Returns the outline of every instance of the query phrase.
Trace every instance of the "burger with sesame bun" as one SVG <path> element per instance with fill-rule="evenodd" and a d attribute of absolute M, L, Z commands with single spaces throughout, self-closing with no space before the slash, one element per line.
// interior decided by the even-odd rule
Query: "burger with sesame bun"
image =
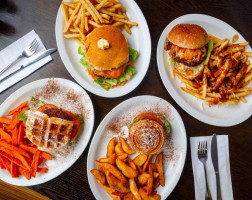
<path fill-rule="evenodd" d="M 178 24 L 172 28 L 167 37 L 167 41 L 165 45 L 165 50 L 168 51 L 168 59 L 169 65 L 177 70 L 179 74 L 180 74 L 185 78 L 191 80 L 197 77 L 202 74 L 205 65 L 207 65 L 209 60 L 210 55 L 213 48 L 213 41 L 208 39 L 208 35 L 206 31 L 200 26 L 195 24 Z"/>
<path fill-rule="evenodd" d="M 98 84 L 103 88 L 107 90 L 116 86 L 120 85 L 124 85 L 136 72 L 135 68 L 132 65 L 134 61 L 138 56 L 138 52 L 133 49 L 128 47 L 128 43 L 127 40 L 123 34 L 120 29 L 114 26 L 107 25 L 99 28 L 94 29 L 88 36 L 85 42 L 85 49 L 79 47 L 79 54 L 83 55 L 81 62 L 87 69 L 89 74 L 95 81 Z"/>
<path fill-rule="evenodd" d="M 166 141 L 166 135 L 170 133 L 171 129 L 171 127 L 169 121 L 164 117 L 154 113 L 141 113 L 134 118 L 129 128 L 129 141 L 131 145 L 132 148 L 137 152 L 143 154 L 157 154 L 162 150 L 164 145 Z"/>

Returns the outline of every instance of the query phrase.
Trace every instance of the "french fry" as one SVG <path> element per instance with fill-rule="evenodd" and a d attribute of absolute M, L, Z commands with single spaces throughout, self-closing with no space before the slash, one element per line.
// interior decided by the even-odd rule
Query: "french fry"
<path fill-rule="evenodd" d="M 97 181 L 98 180 L 103 186 L 105 183 L 106 179 L 103 173 L 98 170 L 92 169 L 90 172 L 93 174 Z"/>
<path fill-rule="evenodd" d="M 80 34 L 74 33 L 70 33 L 68 34 L 64 34 L 64 37 L 68 39 L 73 38 L 79 38 L 82 36 Z"/>
<path fill-rule="evenodd" d="M 135 180 L 132 178 L 130 179 L 129 180 L 130 189 L 132 193 L 137 200 L 141 200 L 141 197 L 138 190 Z"/>
<path fill-rule="evenodd" d="M 68 10 L 65 4 L 63 2 L 62 5 L 62 10 L 65 22 L 66 25 L 69 19 L 69 15 Z"/>
<path fill-rule="evenodd" d="M 138 184 L 142 186 L 145 185 L 150 177 L 150 174 L 146 172 L 141 173 L 138 177 Z"/>
<path fill-rule="evenodd" d="M 251 57 L 252 56 L 252 52 L 244 52 L 243 54 L 249 57 Z"/>
<path fill-rule="evenodd" d="M 138 26 L 138 23 L 127 20 L 115 17 L 113 17 L 114 20 L 120 22 L 124 22 L 122 23 L 128 24 L 134 26 Z"/>
<path fill-rule="evenodd" d="M 139 154 L 138 156 L 133 159 L 133 161 L 136 165 L 141 167 L 146 161 L 148 157 L 147 155 L 143 154 Z"/>
<path fill-rule="evenodd" d="M 130 155 L 135 153 L 135 152 L 128 144 L 120 135 L 119 139 L 122 145 L 122 149 L 125 150 L 123 151 Z"/>
<path fill-rule="evenodd" d="M 64 33 L 66 33 L 70 27 L 71 23 L 72 24 L 74 17 L 78 12 L 82 4 L 80 2 L 78 5 L 74 10 L 72 14 L 67 22 L 67 24 L 66 24 L 64 29 L 63 32 Z"/>
<path fill-rule="evenodd" d="M 106 163 L 101 163 L 97 161 L 95 162 L 97 166 L 98 166 L 100 170 L 104 171 L 108 171 L 109 172 L 119 179 L 120 180 L 125 183 L 127 183 L 127 181 L 123 174 L 114 166 L 110 164 Z"/>
<path fill-rule="evenodd" d="M 145 171 L 146 170 L 149 163 L 151 159 L 152 155 L 148 155 L 148 157 L 145 163 L 144 162 L 143 171 Z"/>
<path fill-rule="evenodd" d="M 148 177 L 147 186 L 147 193 L 149 196 L 152 192 L 153 186 L 153 174 L 151 165 L 149 165 L 148 170 L 148 171 L 150 175 L 149 179 Z"/>
<path fill-rule="evenodd" d="M 164 187 L 165 183 L 163 168 L 163 154 L 162 152 L 158 154 L 156 158 L 155 162 L 157 169 L 157 170 L 159 174 L 160 185 Z"/>
<path fill-rule="evenodd" d="M 106 172 L 106 179 L 108 183 L 109 186 L 113 189 L 121 193 L 129 193 L 130 191 L 129 185 L 122 182 L 118 179 L 112 174 L 110 172 Z"/>
<path fill-rule="evenodd" d="M 120 159 L 123 160 L 127 158 L 129 156 L 127 155 L 129 154 L 125 153 L 117 157 Z"/>
<path fill-rule="evenodd" d="M 124 150 L 123 150 L 121 142 L 118 142 L 115 147 L 115 151 L 118 156 L 120 156 L 126 153 L 125 152 Z"/>
<path fill-rule="evenodd" d="M 116 161 L 116 165 L 118 168 L 119 169 L 120 169 L 125 176 L 129 178 L 133 178 L 137 177 L 138 173 L 137 170 L 134 169 L 129 166 L 124 162 L 121 159 L 117 158 Z"/>
<path fill-rule="evenodd" d="M 129 158 L 128 157 L 127 161 L 130 167 L 136 170 L 137 170 L 137 168 L 133 161 Z"/>
<path fill-rule="evenodd" d="M 108 163 L 113 165 L 114 163 L 115 165 L 115 161 L 117 157 L 117 155 L 115 154 L 111 155 L 110 157 L 104 158 L 100 158 L 98 161 L 102 163 Z"/>

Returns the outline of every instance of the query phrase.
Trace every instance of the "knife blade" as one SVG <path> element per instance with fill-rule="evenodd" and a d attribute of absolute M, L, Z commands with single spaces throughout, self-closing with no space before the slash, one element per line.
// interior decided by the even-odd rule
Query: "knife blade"
<path fill-rule="evenodd" d="M 212 161 L 214 168 L 216 176 L 217 193 L 217 199 L 219 200 L 223 199 L 221 197 L 221 190 L 220 185 L 219 172 L 218 159 L 218 155 L 217 138 L 215 133 L 212 138 L 211 145 L 211 153 Z"/>
<path fill-rule="evenodd" d="M 49 55 L 53 53 L 57 50 L 56 48 L 52 48 L 36 54 L 32 56 L 22 65 L 17 68 L 16 68 L 5 74 L 0 77 L 0 81 L 1 81 L 13 74 L 22 69 L 36 62 Z"/>

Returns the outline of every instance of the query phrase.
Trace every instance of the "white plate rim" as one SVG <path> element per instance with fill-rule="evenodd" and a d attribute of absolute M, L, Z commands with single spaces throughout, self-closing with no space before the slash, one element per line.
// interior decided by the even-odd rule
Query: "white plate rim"
<path fill-rule="evenodd" d="M 87 173 L 89 185 L 93 194 L 97 200 L 99 197 L 96 193 L 96 188 L 95 184 L 92 180 L 92 176 L 90 172 L 91 168 L 90 163 L 95 161 L 93 160 L 92 159 L 93 153 L 92 149 L 95 148 L 95 144 L 99 141 L 99 136 L 101 135 L 103 127 L 103 124 L 107 124 L 110 119 L 110 115 L 120 109 L 120 107 L 132 101 L 150 98 L 157 101 L 161 100 L 168 104 L 174 111 L 175 116 L 178 120 L 179 126 L 181 127 L 185 142 L 184 145 L 184 150 L 181 164 L 179 167 L 179 173 L 177 173 L 174 181 L 172 186 L 166 190 L 164 192 L 165 197 L 163 196 L 162 195 L 161 199 L 166 199 L 171 193 L 174 189 L 178 182 L 182 174 L 184 167 L 187 154 L 187 137 L 185 127 L 182 119 L 180 115 L 176 109 L 167 101 L 166 100 L 156 96 L 148 95 L 143 95 L 139 96 L 136 96 L 128 99 L 122 102 L 113 108 L 103 119 L 96 130 L 96 131 L 91 142 L 88 154 L 87 161 Z"/>
<path fill-rule="evenodd" d="M 109 92 L 113 90 L 105 91 L 104 89 L 97 91 L 96 90 L 92 85 L 86 84 L 83 81 L 81 76 L 74 70 L 66 52 L 64 49 L 64 47 L 63 43 L 64 37 L 62 33 L 60 22 L 60 18 L 63 19 L 62 11 L 61 6 L 59 7 L 56 19 L 55 26 L 55 32 L 56 42 L 61 59 L 63 63 L 67 70 L 74 79 L 83 87 L 90 92 L 94 94 L 102 97 L 111 98 L 120 97 L 125 95 L 131 92 L 137 88 L 143 80 L 146 75 L 147 72 L 150 64 L 151 54 L 151 38 L 149 28 L 146 20 L 141 10 L 137 4 L 134 0 L 127 0 L 127 4 L 128 4 L 135 9 L 141 22 L 143 22 L 142 26 L 143 26 L 144 31 L 143 35 L 147 38 L 145 42 L 146 48 L 145 47 L 146 55 L 145 63 L 144 65 L 140 63 L 138 64 L 141 68 L 142 72 L 142 76 L 135 80 L 135 86 L 130 88 L 127 87 L 127 84 L 123 87 L 120 88 L 119 92 L 115 93 L 114 91 L 111 95 L 111 92 Z M 144 56 L 141 54 L 141 50 L 139 50 L 140 56 Z M 131 81 L 132 81 L 134 77 L 130 80 Z M 70 0 L 65 0 L 68 1 Z"/>
<path fill-rule="evenodd" d="M 34 178 L 33 177 L 34 183 L 28 183 L 32 181 L 24 179 L 19 181 L 18 180 L 18 179 L 13 178 L 9 181 L 5 179 L 1 176 L 0 177 L 1 180 L 10 184 L 18 186 L 32 186 L 41 184 L 49 181 L 52 180 L 60 175 L 70 168 L 79 158 L 83 153 L 87 146 L 90 140 L 93 131 L 94 121 L 95 116 L 94 115 L 94 108 L 91 99 L 84 89 L 82 88 L 77 84 L 69 80 L 61 78 L 54 78 L 52 79 L 56 80 L 59 84 L 63 82 L 68 82 L 72 84 L 81 91 L 88 100 L 90 104 L 90 108 L 91 108 L 89 115 L 89 119 L 91 124 L 91 127 L 87 133 L 85 133 L 86 137 L 83 138 L 83 141 L 79 141 L 77 142 L 82 142 L 81 149 L 75 159 L 70 162 L 65 168 L 61 168 L 57 171 L 55 171 L 54 175 L 48 178 L 44 178 L 38 179 L 39 178 Z M 6 110 L 1 108 L 7 107 L 15 102 L 15 100 L 11 100 L 9 99 L 14 99 L 16 98 L 12 98 L 17 96 L 21 97 L 22 93 L 28 92 L 30 89 L 28 88 L 31 88 L 39 84 L 43 85 L 49 80 L 53 78 L 47 78 L 43 79 L 40 79 L 29 83 L 23 86 L 17 90 L 5 99 L 3 103 L 0 106 L 0 116 L 3 116 L 2 115 Z M 0 171 L 0 174 L 4 172 Z M 8 102 L 11 101 L 11 103 Z"/>
<path fill-rule="evenodd" d="M 158 68 L 161 79 L 166 89 L 179 106 L 190 115 L 202 122 L 212 125 L 217 126 L 224 127 L 228 127 L 236 125 L 241 123 L 248 119 L 252 114 L 252 109 L 246 113 L 241 117 L 235 119 L 235 120 L 231 119 L 230 121 L 227 117 L 227 119 L 223 120 L 205 115 L 202 114 L 195 109 L 190 107 L 186 102 L 177 92 L 172 85 L 173 84 L 169 84 L 173 81 L 168 78 L 168 82 L 167 83 L 166 78 L 165 67 L 166 67 L 163 61 L 163 49 L 162 47 L 168 32 L 166 31 L 168 30 L 170 25 L 173 24 L 178 21 L 185 19 L 195 19 L 193 18 L 202 19 L 206 19 L 219 22 L 226 25 L 227 26 L 235 32 L 242 36 L 243 40 L 244 39 L 242 35 L 236 30 L 231 26 L 225 22 L 221 20 L 211 16 L 202 14 L 188 14 L 179 17 L 170 22 L 163 31 L 159 39 L 157 49 L 157 53 L 156 55 Z M 250 45 L 249 48 L 251 49 Z"/>

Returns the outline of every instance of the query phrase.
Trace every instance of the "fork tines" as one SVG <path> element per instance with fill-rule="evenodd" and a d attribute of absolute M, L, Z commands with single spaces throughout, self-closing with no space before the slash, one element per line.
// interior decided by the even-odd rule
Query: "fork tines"
<path fill-rule="evenodd" d="M 206 154 L 207 152 L 207 141 L 200 141 L 198 145 L 198 154 Z"/>

